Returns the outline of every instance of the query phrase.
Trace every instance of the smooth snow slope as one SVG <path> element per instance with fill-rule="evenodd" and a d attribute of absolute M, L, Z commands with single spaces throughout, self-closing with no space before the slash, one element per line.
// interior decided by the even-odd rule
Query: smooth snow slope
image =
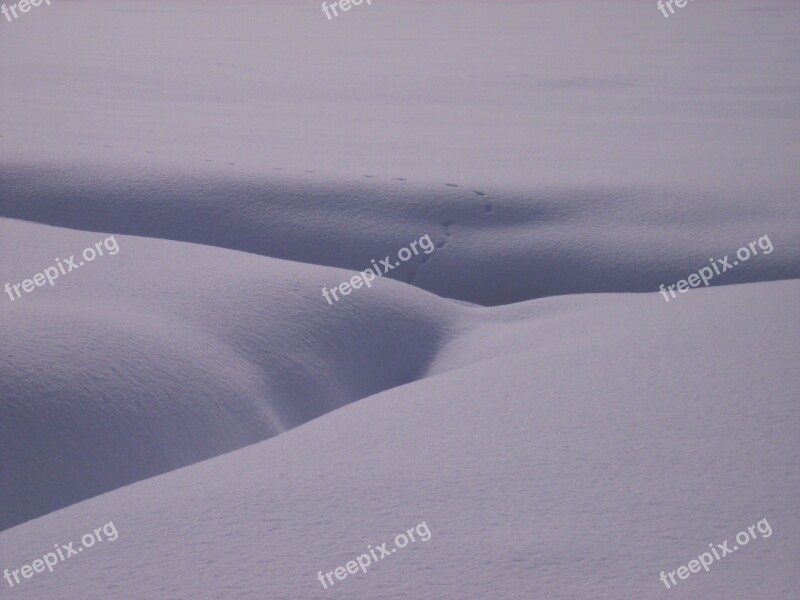
<path fill-rule="evenodd" d="M 12 302 L 5 293 L 0 300 L 0 464 L 1 480 L 0 529 L 116 487 L 259 441 L 360 398 L 414 380 L 426 371 L 459 307 L 414 288 L 386 279 L 331 306 L 321 297 L 321 287 L 350 279 L 351 272 L 283 261 L 227 250 L 159 240 L 117 236 L 118 254 L 103 256 Z M 49 266 L 103 239 L 100 235 L 0 219 L 0 271 L 14 284 Z"/>
<path fill-rule="evenodd" d="M 800 478 L 796 359 L 798 351 L 797 282 L 774 282 L 694 292 L 667 306 L 654 295 L 584 295 L 562 305 L 551 299 L 491 310 L 495 324 L 482 323 L 486 334 L 503 341 L 507 354 L 480 362 L 472 343 L 457 341 L 445 352 L 452 368 L 459 361 L 466 366 L 372 396 L 260 444 L 133 485 L 2 533 L 0 564 L 16 565 L 112 519 L 120 536 L 12 590 L 15 598 L 55 597 L 67 590 L 70 596 L 97 600 L 120 594 L 129 599 L 386 598 L 625 600 L 665 597 L 681 598 L 789 600 L 797 589 L 800 552 Z M 316 579 L 318 570 L 330 570 L 424 519 L 433 534 L 429 542 L 410 544 L 363 575 L 351 576 L 325 592 Z M 667 592 L 657 577 L 662 569 L 671 570 L 764 517 L 774 531 Z M 483 319 L 484 309 L 474 309 L 476 321 Z"/>
<path fill-rule="evenodd" d="M 671 188 L 533 187 L 525 191 L 496 189 L 490 196 L 475 190 L 388 179 L 337 180 L 312 174 L 232 174 L 143 168 L 78 163 L 59 167 L 33 167 L 9 164 L 3 169 L 0 215 L 74 228 L 171 239 L 213 245 L 290 260 L 360 270 L 369 267 L 370 260 L 392 255 L 427 232 L 440 249 L 429 256 L 420 256 L 387 274 L 439 295 L 485 305 L 505 304 L 544 296 L 588 292 L 645 292 L 684 279 L 714 257 L 734 256 L 738 249 L 767 234 L 776 250 L 745 263 L 713 280 L 715 285 L 800 277 L 800 207 L 796 192 L 728 190 L 720 185 L 699 190 L 674 184 Z"/>

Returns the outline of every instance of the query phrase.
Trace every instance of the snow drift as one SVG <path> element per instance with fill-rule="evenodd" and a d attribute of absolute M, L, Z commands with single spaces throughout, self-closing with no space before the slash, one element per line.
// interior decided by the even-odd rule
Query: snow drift
<path fill-rule="evenodd" d="M 331 306 L 321 297 L 321 287 L 349 279 L 352 272 L 297 264 L 232 251 L 166 241 L 118 236 L 119 253 L 98 259 L 12 302 L 4 293 L 0 319 L 0 397 L 3 401 L 3 417 L 0 421 L 0 453 L 4 485 L 0 526 L 6 527 L 122 485 L 259 441 L 352 401 L 413 380 L 425 372 L 456 313 L 447 301 L 385 278 Z M 98 235 L 0 219 L 0 271 L 20 281 L 103 238 Z"/>
<path fill-rule="evenodd" d="M 757 588 L 749 597 L 788 599 L 796 588 L 795 561 L 800 551 L 796 502 L 800 487 L 797 390 L 800 380 L 795 366 L 800 334 L 796 317 L 798 282 L 773 282 L 695 291 L 668 305 L 654 295 L 586 295 L 565 299 L 539 300 L 512 307 L 470 310 L 464 325 L 479 325 L 474 335 L 453 339 L 425 379 L 371 396 L 264 442 L 115 491 L 3 532 L 0 563 L 14 567 L 113 518 L 120 539 L 62 564 L 55 574 L 41 574 L 11 591 L 18 598 L 50 597 L 62 589 L 91 600 L 121 592 L 129 599 L 211 598 L 487 598 L 640 598 L 658 595 L 658 572 L 685 564 L 714 541 L 722 541 L 761 517 L 767 517 L 775 532 L 669 591 L 674 598 L 729 598 Z M 431 529 L 431 541 L 410 546 L 326 591 L 315 578 L 424 519 Z"/>
<path fill-rule="evenodd" d="M 427 232 L 439 250 L 428 256 L 422 255 L 390 272 L 388 276 L 443 296 L 486 305 L 506 304 L 545 296 L 592 292 L 649 292 L 682 279 L 708 263 L 709 257 L 733 256 L 737 249 L 765 234 L 775 243 L 775 252 L 739 266 L 713 281 L 717 285 L 800 277 L 800 209 L 794 191 L 769 193 L 754 207 L 752 190 L 690 189 L 570 187 L 494 190 L 491 195 L 467 188 L 429 185 L 392 179 L 342 180 L 307 174 L 268 175 L 179 173 L 144 167 L 122 170 L 90 163 L 57 168 L 8 165 L 3 169 L 0 215 L 64 227 L 193 242 L 295 261 L 362 271 L 371 261 L 392 254 Z"/>

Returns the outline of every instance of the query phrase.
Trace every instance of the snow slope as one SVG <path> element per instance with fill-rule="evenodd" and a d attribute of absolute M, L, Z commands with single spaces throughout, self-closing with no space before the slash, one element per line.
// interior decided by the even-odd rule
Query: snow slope
<path fill-rule="evenodd" d="M 331 306 L 321 297 L 321 287 L 349 279 L 352 273 L 225 250 L 166 241 L 117 236 L 118 254 L 102 257 L 13 302 L 4 294 L 0 322 L 0 396 L 3 400 L 0 441 L 4 481 L 1 525 L 5 527 L 119 486 L 261 440 L 359 398 L 411 381 L 425 372 L 452 319 L 453 307 L 431 295 L 385 278 Z M 0 270 L 16 283 L 104 238 L 97 235 L 0 219 Z"/>
<path fill-rule="evenodd" d="M 5 167 L 0 203 L 0 216 L 19 218 L 61 226 L 202 243 L 295 261 L 361 270 L 428 232 L 440 250 L 406 263 L 387 275 L 437 294 L 484 305 L 506 304 L 544 296 L 588 292 L 647 292 L 682 279 L 708 263 L 710 257 L 722 258 L 766 233 L 777 250 L 733 269 L 714 281 L 715 285 L 800 277 L 800 209 L 795 192 L 758 193 L 759 201 L 755 206 L 753 190 L 626 187 L 533 187 L 525 191 L 496 189 L 488 196 L 479 190 L 390 179 L 336 180 L 305 173 L 251 175 L 156 169 L 151 167 L 116 169 L 107 164 L 80 163 L 46 169 L 10 164 Z"/>
<path fill-rule="evenodd" d="M 776 282 L 692 292 L 670 306 L 654 295 L 584 295 L 561 304 L 552 299 L 492 310 L 493 324 L 482 322 L 483 334 L 503 344 L 506 353 L 487 359 L 468 337 L 449 344 L 431 377 L 369 397 L 260 444 L 124 488 L 4 532 L 0 563 L 17 565 L 112 519 L 120 536 L 14 589 L 14 598 L 48 598 L 64 589 L 87 600 L 122 594 L 127 598 L 555 598 L 654 598 L 666 593 L 657 576 L 698 556 L 710 542 L 721 542 L 764 517 L 772 524 L 773 536 L 753 542 L 668 592 L 674 598 L 790 598 L 796 589 L 800 526 L 796 497 L 800 490 L 796 356 L 798 351 L 797 282 Z M 354 575 L 324 591 L 316 578 L 318 570 L 329 571 L 423 520 L 431 530 L 432 538 L 397 551 L 365 574 Z M 482 321 L 483 308 L 468 318 Z"/>

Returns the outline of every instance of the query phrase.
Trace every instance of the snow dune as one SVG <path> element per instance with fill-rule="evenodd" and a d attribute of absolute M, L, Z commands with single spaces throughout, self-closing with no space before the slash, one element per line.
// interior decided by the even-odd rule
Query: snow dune
<path fill-rule="evenodd" d="M 416 380 L 452 360 L 437 351 L 447 339 L 473 340 L 482 360 L 505 355 L 509 344 L 486 333 L 482 321 L 498 332 L 491 310 L 467 327 L 460 318 L 467 308 L 414 287 L 451 294 L 454 298 L 488 304 L 579 291 L 653 291 L 659 283 L 672 283 L 705 263 L 705 256 L 723 256 L 767 231 L 776 249 L 714 279 L 713 285 L 797 277 L 800 267 L 800 213 L 785 198 L 773 197 L 754 210 L 747 198 L 678 203 L 655 209 L 647 193 L 560 191 L 538 202 L 521 193 L 494 193 L 490 199 L 470 190 L 375 179 L 357 183 L 273 174 L 259 178 L 205 177 L 86 165 L 77 170 L 15 166 L 6 167 L 0 205 L 3 273 L 15 284 L 114 232 L 121 249 L 116 256 L 106 256 L 13 303 L 4 296 L 1 395 L 7 405 L 0 440 L 9 480 L 17 482 L 4 492 L 1 526 L 5 528 L 95 495 L 265 439 L 359 399 Z M 385 277 L 329 307 L 320 293 L 369 265 L 369 259 L 389 255 L 428 232 L 438 245 L 432 255 L 421 254 L 389 274 L 412 286 Z M 544 301 L 540 306 L 569 306 L 581 301 L 565 297 Z M 684 295 L 669 305 L 651 293 L 653 311 L 685 302 Z M 558 328 L 542 339 L 539 320 L 529 340 L 557 340 Z M 14 219 L 40 220 L 58 228 Z"/>
<path fill-rule="evenodd" d="M 0 320 L 0 397 L 3 401 L 0 446 L 5 480 L 15 484 L 4 486 L 1 526 L 5 527 L 142 478 L 147 477 L 259 441 L 360 398 L 412 381 L 426 371 L 459 308 L 418 289 L 384 278 L 331 306 L 322 298 L 321 287 L 349 279 L 351 272 L 278 260 L 218 248 L 117 235 L 118 254 L 104 256 L 13 302 L 4 293 Z M 95 234 L 0 219 L 0 270 L 15 284 L 104 238 Z"/>
<path fill-rule="evenodd" d="M 446 346 L 428 378 L 371 396 L 262 443 L 129 486 L 4 532 L 0 555 L 1 564 L 17 564 L 112 518 L 121 537 L 12 590 L 19 599 L 49 597 L 64 589 L 89 600 L 122 593 L 127 598 L 440 598 L 643 598 L 665 593 L 657 575 L 695 558 L 711 542 L 721 542 L 761 518 L 768 518 L 775 534 L 751 544 L 669 591 L 672 598 L 791 598 L 797 584 L 795 561 L 800 552 L 796 501 L 800 488 L 796 359 L 800 337 L 796 315 L 798 282 L 774 282 L 700 290 L 668 306 L 653 295 L 587 295 L 566 299 L 539 300 L 512 307 L 468 310 L 464 324 L 481 325 L 474 338 L 461 336 Z M 431 541 L 413 544 L 377 564 L 374 569 L 323 590 L 316 577 L 423 520 L 431 527 Z"/>
<path fill-rule="evenodd" d="M 439 295 L 484 305 L 500 305 L 546 296 L 593 292 L 649 292 L 682 279 L 708 263 L 710 257 L 734 256 L 737 249 L 767 234 L 776 251 L 750 260 L 714 279 L 715 285 L 800 277 L 800 208 L 794 191 L 760 194 L 756 204 L 752 190 L 633 187 L 570 187 L 482 190 L 385 178 L 360 179 L 332 178 L 317 174 L 231 174 L 170 171 L 83 163 L 60 167 L 12 165 L 5 167 L 0 203 L 0 216 L 37 221 L 64 227 L 193 242 L 295 261 L 358 270 L 404 247 L 427 232 L 439 250 L 402 264 L 387 275 Z"/>

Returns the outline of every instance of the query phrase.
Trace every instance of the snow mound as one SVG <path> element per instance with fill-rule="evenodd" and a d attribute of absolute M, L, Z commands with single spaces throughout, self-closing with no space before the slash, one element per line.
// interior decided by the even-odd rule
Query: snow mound
<path fill-rule="evenodd" d="M 767 234 L 776 248 L 772 254 L 759 256 L 714 279 L 716 285 L 800 277 L 800 211 L 794 190 L 765 193 L 754 207 L 751 190 L 638 187 L 532 187 L 528 190 L 494 189 L 491 194 L 475 189 L 383 179 L 348 180 L 316 175 L 228 175 L 218 172 L 173 172 L 130 165 L 123 170 L 89 163 L 62 167 L 10 165 L 5 168 L 0 193 L 0 216 L 36 221 L 57 226 L 192 242 L 301 262 L 358 270 L 368 267 L 370 260 L 392 255 L 427 232 L 438 247 L 431 255 L 420 254 L 387 275 L 442 296 L 485 305 L 501 305 L 545 296 L 593 292 L 648 292 L 685 278 L 715 257 L 733 256 L 739 248 Z"/>
<path fill-rule="evenodd" d="M 534 301 L 521 306 L 467 311 L 462 325 L 508 350 L 483 356 L 468 333 L 450 341 L 428 378 L 365 398 L 270 440 L 91 499 L 0 534 L 0 563 L 17 566 L 108 521 L 114 521 L 120 536 L 12 590 L 20 599 L 66 596 L 101 600 L 122 592 L 130 599 L 215 598 L 415 598 L 591 600 L 649 598 L 665 592 L 658 573 L 685 564 L 714 542 L 721 542 L 762 518 L 767 518 L 775 534 L 753 542 L 669 591 L 673 598 L 791 598 L 795 589 L 800 532 L 796 502 L 800 488 L 797 432 L 800 422 L 796 393 L 800 380 L 796 364 L 800 334 L 796 313 L 800 282 L 773 282 L 695 291 L 668 305 L 656 295 L 595 295 Z M 429 542 L 416 542 L 324 591 L 316 575 L 341 565 L 424 520 L 432 533 Z"/>
<path fill-rule="evenodd" d="M 217 248 L 118 235 L 116 255 L 105 255 L 12 302 L 5 293 L 0 300 L 0 481 L 9 482 L 2 487 L 0 527 L 6 527 L 128 483 L 260 441 L 355 400 L 415 379 L 425 372 L 459 307 L 411 287 L 384 278 L 329 306 L 320 289 L 349 279 L 352 273 L 336 269 L 298 264 Z M 13 285 L 107 237 L 0 218 L 0 271 Z"/>

